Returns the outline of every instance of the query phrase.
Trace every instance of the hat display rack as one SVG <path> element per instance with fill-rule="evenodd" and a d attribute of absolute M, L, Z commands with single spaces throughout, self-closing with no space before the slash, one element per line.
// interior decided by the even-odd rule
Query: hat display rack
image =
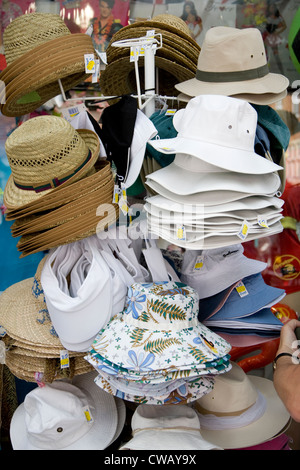
<path fill-rule="evenodd" d="M 22 236 L 17 246 L 23 257 L 45 250 L 34 276 L 11 286 L 0 295 L 1 358 L 13 375 L 35 385 L 13 413 L 9 436 L 14 450 L 180 450 L 260 449 L 278 445 L 288 450 L 287 432 L 291 418 L 275 391 L 272 380 L 249 375 L 231 359 L 230 351 L 239 339 L 258 345 L 278 338 L 282 324 L 270 309 L 284 298 L 285 290 L 266 285 L 261 275 L 267 264 L 245 256 L 243 242 L 281 232 L 282 202 L 280 198 L 285 182 L 280 159 L 275 160 L 265 149 L 265 134 L 260 134 L 263 156 L 253 148 L 258 115 L 248 101 L 249 95 L 243 90 L 237 97 L 188 93 L 192 72 L 183 72 L 187 63 L 196 69 L 195 56 L 200 52 L 183 26 L 177 39 L 178 17 L 173 24 L 171 14 L 166 35 L 162 33 L 162 18 L 154 17 L 146 27 L 142 21 L 121 29 L 109 46 L 112 69 L 127 70 L 128 62 L 136 87 L 136 93 L 120 87 L 121 93 L 82 97 L 82 101 L 119 100 L 114 111 L 109 105 L 100 125 L 84 115 L 84 121 L 45 116 L 28 119 L 7 138 L 6 147 L 12 174 L 4 194 L 8 220 L 14 220 L 12 236 Z M 9 89 L 7 113 L 18 113 L 34 95 L 32 73 L 39 69 L 34 67 L 23 76 L 31 78 L 22 93 L 17 93 L 16 69 L 14 61 L 5 76 L 13 81 Z M 142 202 L 146 219 L 128 224 L 127 190 L 144 169 L 146 195 Z M 71 72 L 51 74 L 52 86 L 67 105 L 76 99 L 67 97 L 67 90 L 87 75 L 79 64 L 73 67 L 71 50 L 67 55 Z M 156 122 L 151 120 L 158 100 L 185 103 L 172 118 L 174 136 L 159 137 Z M 166 72 L 171 62 L 175 66 L 181 95 L 160 92 L 159 70 Z M 143 167 L 146 156 L 158 151 L 169 163 L 164 167 Z M 176 45 L 183 39 L 192 43 L 186 58 L 178 47 L 178 61 L 172 60 L 172 35 Z M 112 168 L 116 153 L 125 159 L 126 166 Z M 42 154 L 45 180 L 40 181 L 37 162 Z M 56 60 L 63 61 L 63 51 L 46 62 L 50 69 Z M 222 112 L 232 121 L 224 127 L 217 114 Z M 44 76 L 40 88 L 41 96 L 48 96 Z M 74 44 L 75 52 L 81 56 L 86 47 Z M 276 89 L 272 100 L 284 96 L 284 90 Z M 101 56 L 90 49 L 90 40 L 85 38 L 88 54 Z M 97 210 L 100 203 L 107 208 L 107 217 Z M 65 29 L 61 40 L 67 44 L 70 40 Z M 186 208 L 184 225 L 178 215 Z M 125 133 L 119 122 L 127 118 Z M 172 251 L 180 253 L 177 265 Z M 118 145 L 106 145 L 114 137 Z M 51 152 L 51 138 L 57 139 Z M 144 79 L 144 91 L 141 86 L 141 71 Z M 159 54 L 166 44 L 165 56 Z M 122 226 L 122 213 L 127 222 Z M 116 196 L 125 194 L 120 202 Z M 201 150 L 207 158 L 201 159 Z"/>

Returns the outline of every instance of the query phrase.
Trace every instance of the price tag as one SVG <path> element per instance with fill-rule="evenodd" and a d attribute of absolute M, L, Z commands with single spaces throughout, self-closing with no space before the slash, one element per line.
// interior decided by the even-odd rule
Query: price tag
<path fill-rule="evenodd" d="M 84 56 L 85 68 L 85 72 L 87 73 L 94 74 L 95 72 L 96 66 L 95 61 L 94 54 L 85 54 Z"/>
<path fill-rule="evenodd" d="M 237 235 L 241 240 L 245 240 L 248 234 L 249 229 L 249 225 L 247 221 L 245 220 L 244 220 L 240 229 L 240 230 Z"/>
<path fill-rule="evenodd" d="M 92 423 L 94 421 L 89 407 L 88 405 L 87 405 L 83 407 L 83 411 L 86 418 L 87 422 Z"/>
<path fill-rule="evenodd" d="M 198 255 L 194 266 L 194 270 L 198 271 L 202 270 L 204 266 L 204 262 L 203 257 L 202 255 Z"/>
<path fill-rule="evenodd" d="M 185 227 L 182 225 L 177 225 L 176 230 L 176 236 L 178 240 L 182 240 L 184 241 L 186 240 Z"/>
<path fill-rule="evenodd" d="M 83 112 L 87 109 L 83 103 L 78 104 L 78 105 L 66 108 L 62 108 L 62 114 L 64 118 L 65 119 L 69 122 L 71 122 L 73 118 L 75 118 L 81 112 Z"/>
<path fill-rule="evenodd" d="M 238 293 L 241 298 L 246 296 L 249 295 L 249 294 L 243 282 L 241 281 L 236 287 L 236 289 Z"/>
<path fill-rule="evenodd" d="M 68 368 L 69 366 L 69 355 L 67 350 L 61 350 L 60 353 L 60 361 L 61 369 Z"/>
<path fill-rule="evenodd" d="M 175 114 L 177 110 L 175 109 L 168 109 L 165 114 L 166 115 L 175 115 Z"/>
<path fill-rule="evenodd" d="M 257 219 L 258 224 L 262 227 L 266 228 L 270 228 L 269 227 L 267 223 L 266 219 L 265 219 L 260 216 L 258 216 Z"/>

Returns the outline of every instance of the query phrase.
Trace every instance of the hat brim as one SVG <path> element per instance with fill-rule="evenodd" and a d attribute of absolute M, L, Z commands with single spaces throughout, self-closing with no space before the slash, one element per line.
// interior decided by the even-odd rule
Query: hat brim
<path fill-rule="evenodd" d="M 118 426 L 118 412 L 114 397 L 105 392 L 94 383 L 95 373 L 93 371 L 89 373 L 74 377 L 72 384 L 78 387 L 90 396 L 94 405 L 91 413 L 94 421 L 89 431 L 78 440 L 72 444 L 60 450 L 102 450 L 108 447 L 112 441 L 116 433 Z M 14 450 L 42 450 L 30 443 L 30 438 L 27 431 L 25 416 L 25 407 L 23 402 L 16 410 L 13 415 L 10 428 L 10 437 Z"/>
<path fill-rule="evenodd" d="M 146 179 L 154 181 L 170 191 L 179 195 L 189 195 L 200 192 L 225 190 L 262 195 L 274 196 L 280 187 L 280 179 L 278 175 L 274 173 L 262 175 L 235 174 L 231 172 L 225 173 L 218 173 L 210 174 L 197 172 L 190 169 L 188 170 L 174 161 L 168 166 L 148 175 Z"/>
<path fill-rule="evenodd" d="M 262 105 L 270 105 L 275 103 L 283 99 L 287 96 L 287 90 L 282 91 L 284 92 L 278 93 L 273 93 L 253 94 L 249 94 L 245 93 L 228 95 L 235 98 L 244 100 L 250 103 Z M 184 93 L 179 93 L 177 97 L 178 101 L 184 102 L 188 102 L 195 96 L 191 96 Z M 215 93 L 210 93 L 213 94 Z"/>
<path fill-rule="evenodd" d="M 255 175 L 267 174 L 284 169 L 282 167 L 252 151 L 243 150 L 232 147 L 222 147 L 209 142 L 205 142 L 201 140 L 196 141 L 191 139 L 178 136 L 170 139 L 158 139 L 150 140 L 149 143 L 156 150 L 164 154 L 179 154 L 190 155 L 217 167 L 236 173 Z M 175 117 L 186 110 L 178 110 L 173 120 L 176 129 Z"/>
<path fill-rule="evenodd" d="M 74 175 L 57 188 L 52 189 L 37 193 L 33 191 L 22 190 L 16 186 L 13 179 L 13 175 L 10 175 L 6 184 L 4 191 L 3 201 L 6 207 L 11 210 L 20 209 L 24 206 L 33 202 L 34 202 L 44 196 L 53 194 L 60 189 L 64 188 L 84 177 L 92 168 L 98 160 L 100 145 L 99 139 L 96 133 L 87 129 L 78 129 L 77 132 L 85 142 L 91 153 L 91 157 L 87 163 Z"/>
<path fill-rule="evenodd" d="M 247 94 L 262 95 L 268 93 L 278 94 L 284 92 L 289 85 L 289 80 L 284 76 L 280 74 L 269 73 L 263 77 L 250 80 L 231 82 L 206 82 L 199 80 L 194 77 L 190 79 L 175 85 L 175 88 L 180 92 L 190 96 L 196 96 L 206 94 L 213 94 L 230 96 L 240 94 Z"/>
<path fill-rule="evenodd" d="M 267 441 L 280 434 L 290 420 L 290 416 L 283 403 L 277 394 L 272 381 L 268 379 L 251 375 L 248 375 L 250 380 L 257 389 L 262 393 L 266 400 L 267 406 L 264 415 L 256 421 L 246 426 L 240 428 L 215 430 L 207 430 L 201 427 L 201 433 L 203 438 L 225 449 L 235 449 L 257 445 Z M 201 418 L 200 423 L 201 426 Z"/>

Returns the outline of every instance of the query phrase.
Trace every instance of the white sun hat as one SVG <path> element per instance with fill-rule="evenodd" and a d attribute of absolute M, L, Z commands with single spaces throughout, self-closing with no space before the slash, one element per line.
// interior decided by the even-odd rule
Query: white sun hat
<path fill-rule="evenodd" d="M 257 112 L 248 102 L 227 96 L 215 95 L 200 95 L 190 100 L 185 108 L 177 111 L 173 118 L 173 124 L 178 133 L 176 137 L 169 139 L 155 139 L 149 142 L 157 151 L 167 154 L 182 153 L 194 156 L 206 162 L 221 168 L 234 172 L 246 174 L 255 174 L 259 175 L 271 173 L 283 169 L 282 167 L 254 152 L 254 147 L 257 124 Z"/>
<path fill-rule="evenodd" d="M 10 434 L 13 450 L 102 450 L 106 448 L 117 439 L 125 424 L 125 405 L 123 401 L 116 401 L 115 397 L 100 389 L 94 382 L 96 375 L 93 370 L 92 372 L 76 376 L 71 383 L 63 380 L 59 380 L 41 387 L 36 387 L 26 395 L 23 403 L 18 406 L 12 417 L 10 428 Z"/>
<path fill-rule="evenodd" d="M 75 241 L 73 244 L 63 245 L 53 250 L 46 259 L 41 275 L 41 281 L 49 314 L 54 328 L 58 335 L 63 346 L 70 351 L 86 351 L 93 341 L 99 330 L 108 322 L 112 315 L 113 294 L 112 280 L 110 270 L 91 236 L 82 240 L 80 246 Z M 67 281 L 69 275 L 71 288 L 70 290 Z"/>

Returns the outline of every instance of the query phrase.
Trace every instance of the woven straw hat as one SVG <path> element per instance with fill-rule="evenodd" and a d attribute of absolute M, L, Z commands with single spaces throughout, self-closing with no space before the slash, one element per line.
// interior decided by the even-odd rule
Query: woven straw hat
<path fill-rule="evenodd" d="M 196 41 L 191 36 L 189 30 L 185 22 L 180 18 L 173 15 L 163 14 L 155 17 L 151 20 L 133 23 L 119 30 L 114 36 L 110 42 L 106 51 L 108 64 L 100 76 L 100 83 L 101 91 L 105 94 L 119 94 L 136 93 L 136 85 L 134 63 L 128 60 L 128 48 L 116 47 L 111 45 L 116 41 L 127 40 L 146 36 L 147 32 L 154 29 L 156 33 L 162 34 L 162 47 L 156 50 L 155 59 L 155 64 L 159 72 L 159 88 L 161 94 L 171 95 L 177 93 L 174 85 L 180 81 L 188 80 L 195 76 L 200 48 Z M 143 90 L 144 75 L 144 60 L 142 55 L 138 62 L 141 85 Z M 185 79 L 178 79 L 183 76 L 190 77 Z"/>
<path fill-rule="evenodd" d="M 64 119 L 57 116 L 51 115 L 47 116 L 40 116 L 30 119 L 14 130 L 7 139 L 5 143 L 5 150 L 12 173 L 7 182 L 4 192 L 4 205 L 9 208 L 18 208 L 56 190 L 56 187 L 68 185 L 81 178 L 92 168 L 98 159 L 100 146 L 98 136 L 90 130 L 76 130 Z"/>
<path fill-rule="evenodd" d="M 60 364 L 60 351 L 65 349 L 61 343 L 53 327 L 47 308 L 42 287 L 40 281 L 41 272 L 47 257 L 46 255 L 38 265 L 35 276 L 16 283 L 5 290 L 0 296 L 0 325 L 7 331 L 3 339 L 7 349 L 4 362 L 14 375 L 18 378 L 32 382 L 36 381 L 36 373 L 42 373 L 43 381 L 48 382 L 67 377 L 71 378 L 75 375 L 88 372 L 93 369 L 84 359 L 83 354 L 76 352 L 69 351 L 70 367 L 62 370 Z"/>
<path fill-rule="evenodd" d="M 3 42 L 7 67 L 0 75 L 0 80 L 5 83 L 6 91 L 2 90 L 1 102 L 5 104 L 1 105 L 1 113 L 8 116 L 18 116 L 26 114 L 36 109 L 47 101 L 60 93 L 58 78 L 62 81 L 63 86 L 66 91 L 84 80 L 89 76 L 85 73 L 84 54 L 95 53 L 91 38 L 85 34 L 71 34 L 60 16 L 48 13 L 31 13 L 22 15 L 11 22 L 5 30 L 3 36 Z"/>

